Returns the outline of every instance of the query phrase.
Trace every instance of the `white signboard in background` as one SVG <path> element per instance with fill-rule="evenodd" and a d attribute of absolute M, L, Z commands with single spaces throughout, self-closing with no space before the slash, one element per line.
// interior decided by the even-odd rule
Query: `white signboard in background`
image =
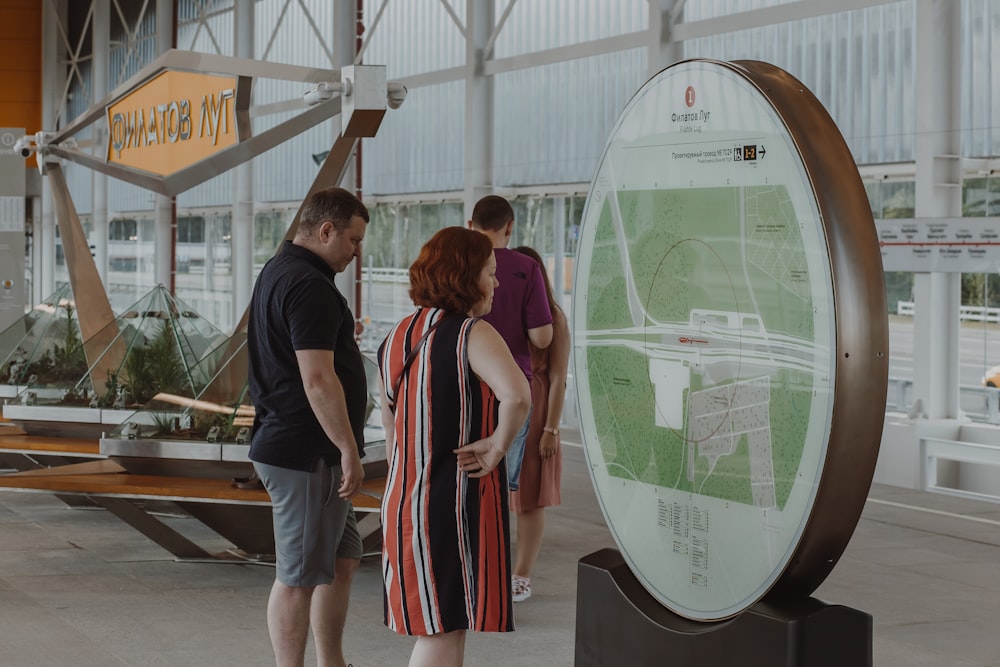
<path fill-rule="evenodd" d="M 25 217 L 26 163 L 24 158 L 13 150 L 14 144 L 25 132 L 23 128 L 0 128 L 0 331 L 5 330 L 24 315 L 26 298 L 25 261 Z"/>
<path fill-rule="evenodd" d="M 21 196 L 0 196 L 0 232 L 25 232 L 25 199 L 23 195 Z"/>
<path fill-rule="evenodd" d="M 883 262 L 884 271 L 932 272 L 994 273 L 1000 271 L 1000 217 L 967 217 L 963 218 L 932 218 L 884 219 L 876 221 Z"/>

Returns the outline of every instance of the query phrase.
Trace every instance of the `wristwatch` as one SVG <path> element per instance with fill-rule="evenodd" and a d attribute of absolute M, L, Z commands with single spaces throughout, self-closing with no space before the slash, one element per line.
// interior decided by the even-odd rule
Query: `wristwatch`
<path fill-rule="evenodd" d="M 550 433 L 555 436 L 559 436 L 560 430 L 557 428 L 552 428 L 545 426 L 547 427 L 543 427 L 543 431 L 546 432 Z"/>

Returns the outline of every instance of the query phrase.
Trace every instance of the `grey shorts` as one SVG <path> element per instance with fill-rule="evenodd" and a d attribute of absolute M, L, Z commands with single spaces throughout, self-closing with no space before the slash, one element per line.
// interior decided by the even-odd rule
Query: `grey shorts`
<path fill-rule="evenodd" d="M 351 501 L 340 498 L 337 493 L 341 476 L 341 467 L 331 467 L 320 461 L 312 472 L 299 471 L 256 462 L 253 464 L 271 499 L 274 530 L 277 580 L 288 586 L 301 587 L 330 584 L 334 577 L 334 563 L 337 558 L 361 559 L 363 549 Z"/>

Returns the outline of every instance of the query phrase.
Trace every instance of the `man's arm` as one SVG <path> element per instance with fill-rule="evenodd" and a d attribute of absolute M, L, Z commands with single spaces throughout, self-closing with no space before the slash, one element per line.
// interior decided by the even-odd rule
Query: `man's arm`
<path fill-rule="evenodd" d="M 343 388 L 334 370 L 334 352 L 329 350 L 296 350 L 296 355 L 306 395 L 313 412 L 327 436 L 341 452 L 342 481 L 338 493 L 343 498 L 349 498 L 359 490 L 364 477 L 357 445 L 348 414 Z"/>
<path fill-rule="evenodd" d="M 545 325 L 527 330 L 528 337 L 531 343 L 536 347 L 542 349 L 546 348 L 551 344 L 553 336 L 553 327 L 551 323 Z"/>
<path fill-rule="evenodd" d="M 553 315 L 550 308 L 544 278 L 539 265 L 532 260 L 527 290 L 525 296 L 526 300 L 525 304 L 527 325 L 538 324 L 534 327 L 527 326 L 528 339 L 536 348 L 545 349 L 551 344 L 553 336 Z"/>

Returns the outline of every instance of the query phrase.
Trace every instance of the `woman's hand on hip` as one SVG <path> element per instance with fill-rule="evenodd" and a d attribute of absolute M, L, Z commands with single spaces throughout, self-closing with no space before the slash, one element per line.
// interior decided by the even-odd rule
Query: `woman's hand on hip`
<path fill-rule="evenodd" d="M 470 477 L 482 477 L 491 473 L 505 457 L 505 450 L 499 446 L 491 436 L 453 450 L 457 455 L 459 468 L 464 472 L 468 473 Z"/>

